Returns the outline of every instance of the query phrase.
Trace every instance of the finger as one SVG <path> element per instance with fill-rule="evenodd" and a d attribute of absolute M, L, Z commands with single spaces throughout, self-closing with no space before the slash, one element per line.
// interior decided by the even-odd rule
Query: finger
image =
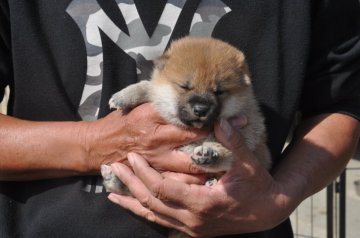
<path fill-rule="evenodd" d="M 232 166 L 233 171 L 235 169 L 244 168 L 245 165 L 247 168 L 249 164 L 251 168 L 257 161 L 252 152 L 246 144 L 244 139 L 240 133 L 230 124 L 228 120 L 224 119 L 220 119 L 220 123 L 216 124 L 214 129 L 215 135 L 219 142 L 232 151 L 234 160 L 234 166 Z"/>
<path fill-rule="evenodd" d="M 165 178 L 170 179 L 188 184 L 193 184 L 204 185 L 208 179 L 206 175 L 194 175 L 182 173 L 168 172 L 163 172 L 162 175 Z"/>
<path fill-rule="evenodd" d="M 178 206 L 172 203 L 167 203 L 155 197 L 151 192 L 132 172 L 128 167 L 123 165 L 120 163 L 116 163 L 111 165 L 114 172 L 119 178 L 127 187 L 132 195 L 134 196 L 133 198 L 118 194 L 113 194 L 109 198 L 113 199 L 117 198 L 118 204 L 128 209 L 135 213 L 148 219 L 152 219 L 153 214 L 150 214 L 149 211 L 153 211 L 164 216 L 177 220 L 181 221 L 186 220 L 185 218 L 189 216 L 189 211 Z M 120 204 L 119 201 L 125 201 Z"/>
<path fill-rule="evenodd" d="M 236 116 L 229 118 L 229 122 L 236 130 L 240 130 L 242 128 L 247 125 L 248 122 L 247 119 L 246 115 L 242 113 L 237 114 Z"/>
<path fill-rule="evenodd" d="M 154 209 L 159 212 L 168 213 L 174 213 L 175 211 L 171 209 L 167 209 L 166 205 L 164 205 L 164 201 L 168 201 L 168 199 L 159 195 L 163 193 L 157 192 L 163 189 L 157 189 L 158 187 L 162 187 L 163 181 L 174 181 L 169 179 L 165 179 L 155 170 L 151 169 L 143 170 L 142 173 L 151 173 L 150 180 L 145 182 L 143 181 L 136 175 L 126 166 L 120 163 L 115 163 L 110 166 L 117 177 L 126 185 L 130 192 L 143 206 L 147 208 Z"/>
<path fill-rule="evenodd" d="M 113 193 L 108 194 L 108 199 L 114 203 L 126 209 L 131 211 L 137 215 L 146 219 L 152 222 L 156 222 L 155 219 L 155 215 L 152 211 L 147 208 L 143 207 L 139 201 L 133 197 L 121 195 Z"/>
<path fill-rule="evenodd" d="M 205 201 L 208 197 L 208 193 L 211 188 L 199 185 L 193 184 L 187 184 L 182 182 L 167 178 L 163 178 L 157 171 L 150 167 L 148 163 L 139 155 L 134 153 L 129 153 L 128 158 L 133 170 L 136 175 L 145 185 L 151 192 L 155 197 L 164 201 L 170 201 L 176 205 L 189 208 L 189 207 L 193 207 L 195 203 L 192 201 L 198 201 L 201 196 Z"/>
<path fill-rule="evenodd" d="M 151 163 L 152 167 L 160 171 L 169 171 L 182 173 L 195 174 L 203 174 L 205 171 L 205 169 L 199 166 L 196 166 L 192 161 L 190 157 L 191 156 L 186 153 L 178 150 L 172 150 L 165 153 L 160 154 L 155 157 L 151 157 L 145 158 Z M 165 164 L 164 161 L 169 161 Z"/>
<path fill-rule="evenodd" d="M 141 190 L 143 188 L 144 192 L 149 190 L 142 184 L 142 183 L 134 174 L 132 170 L 126 165 L 118 162 L 116 163 L 111 164 L 111 169 L 112 171 L 127 188 L 132 195 L 136 194 L 136 190 Z"/>
<path fill-rule="evenodd" d="M 207 137 L 208 133 L 207 131 L 194 128 L 189 129 L 187 128 L 176 126 L 170 124 L 166 124 L 159 127 L 157 133 L 163 137 L 165 141 L 169 141 L 169 138 L 171 138 L 172 145 L 175 149 L 176 148 L 182 145 L 190 143 L 204 138 Z"/>
<path fill-rule="evenodd" d="M 108 197 L 108 199 L 112 201 L 114 203 L 132 212 L 137 215 L 157 224 L 170 228 L 183 231 L 187 231 L 185 225 L 181 222 L 171 217 L 166 216 L 151 210 L 142 206 L 140 202 L 134 198 L 128 196 L 120 195 L 114 193 L 110 193 Z"/>
<path fill-rule="evenodd" d="M 164 144 L 161 142 L 168 142 L 165 144 L 170 145 L 169 142 L 171 142 L 171 144 L 174 148 L 179 146 L 185 144 L 198 140 L 207 136 L 208 133 L 203 130 L 195 129 L 190 129 L 183 127 L 176 126 L 165 121 L 160 115 L 158 111 L 151 103 L 144 103 L 134 108 L 130 113 L 133 117 L 131 118 L 135 118 L 143 119 L 145 115 L 149 120 L 154 123 L 154 133 L 156 133 L 156 139 L 159 140 L 159 145 Z"/>
<path fill-rule="evenodd" d="M 231 125 L 227 119 L 222 118 L 219 123 L 216 124 L 214 128 L 215 133 L 216 137 L 219 141 L 221 143 L 229 149 L 236 149 L 240 152 L 246 152 L 247 148 L 245 144 L 245 142 L 240 133 L 238 133 L 236 129 Z"/>
<path fill-rule="evenodd" d="M 112 170 L 117 177 L 126 185 L 132 195 L 138 199 L 143 205 L 143 206 L 148 207 L 155 201 L 155 199 L 151 193 L 151 192 L 145 185 L 133 172 L 130 168 L 125 165 L 121 163 L 113 163 L 111 166 Z M 159 173 L 159 177 L 160 181 L 162 179 L 160 174 Z"/>

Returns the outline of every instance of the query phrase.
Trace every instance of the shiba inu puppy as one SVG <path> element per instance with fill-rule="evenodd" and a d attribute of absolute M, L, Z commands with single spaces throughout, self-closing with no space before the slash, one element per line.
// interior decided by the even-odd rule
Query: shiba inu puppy
<path fill-rule="evenodd" d="M 266 135 L 264 121 L 252 89 L 248 68 L 243 52 L 222 41 L 211 38 L 197 38 L 185 37 L 172 43 L 168 50 L 154 62 L 154 70 L 150 81 L 143 81 L 129 86 L 113 95 L 109 102 L 109 107 L 128 111 L 140 104 L 147 102 L 153 103 L 162 116 L 170 123 L 184 127 L 211 128 L 216 120 L 233 117 L 239 114 L 245 115 L 248 122 L 240 131 L 245 140 L 246 144 L 254 153 L 264 167 L 270 169 L 270 154 L 266 145 Z M 189 153 L 193 162 L 210 173 L 217 173 L 227 171 L 232 165 L 232 153 L 215 140 L 214 134 L 210 134 L 206 139 L 180 147 L 179 150 Z M 104 185 L 108 192 L 126 192 L 126 188 L 121 183 L 112 173 L 110 166 L 104 165 L 100 168 L 104 179 Z"/>

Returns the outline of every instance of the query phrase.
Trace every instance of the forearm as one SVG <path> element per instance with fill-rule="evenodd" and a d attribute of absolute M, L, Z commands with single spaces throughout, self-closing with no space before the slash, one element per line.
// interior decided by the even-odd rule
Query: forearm
<path fill-rule="evenodd" d="M 288 213 L 292 211 L 305 198 L 317 192 L 323 188 L 339 175 L 344 168 L 351 157 L 356 147 L 357 142 L 359 139 L 359 122 L 351 117 L 340 114 L 329 114 L 320 116 L 309 121 L 300 127 L 295 136 L 294 140 L 286 150 L 282 161 L 274 172 L 274 178 L 283 188 L 284 197 Z"/>
<path fill-rule="evenodd" d="M 188 130 L 168 124 L 163 120 L 150 104 L 142 104 L 124 116 L 120 111 L 115 111 L 103 118 L 92 122 L 35 122 L 16 119 L 8 116 L 0 115 L 0 180 L 25 180 L 49 178 L 100 173 L 100 164 L 111 164 L 115 162 L 125 162 L 128 152 L 136 152 L 153 159 L 153 165 L 159 164 L 173 153 L 173 149 L 205 137 L 206 132 Z M 188 165 L 179 160 L 158 168 L 166 171 L 175 168 L 188 172 Z"/>
<path fill-rule="evenodd" d="M 86 149 L 83 145 L 84 141 L 83 126 L 78 122 L 36 122 L 21 120 L 0 114 L 0 180 L 25 180 L 60 177 L 76 175 L 90 172 L 86 163 Z"/>

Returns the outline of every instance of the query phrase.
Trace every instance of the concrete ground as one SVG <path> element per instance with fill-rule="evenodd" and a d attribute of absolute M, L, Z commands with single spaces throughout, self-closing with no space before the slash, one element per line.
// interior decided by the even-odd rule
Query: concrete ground
<path fill-rule="evenodd" d="M 326 209 L 326 188 L 315 195 L 305 200 L 291 216 L 295 237 L 327 238 Z M 360 236 L 360 185 L 356 186 L 354 181 L 360 181 L 360 147 L 358 147 L 357 153 L 347 166 L 346 175 L 346 238 L 359 238 Z M 338 209 L 338 205 L 334 207 L 334 224 L 339 224 Z M 334 234 L 334 238 L 338 237 L 338 231 L 339 227 L 335 225 Z M 335 203 L 339 201 L 338 195 L 334 199 Z"/>

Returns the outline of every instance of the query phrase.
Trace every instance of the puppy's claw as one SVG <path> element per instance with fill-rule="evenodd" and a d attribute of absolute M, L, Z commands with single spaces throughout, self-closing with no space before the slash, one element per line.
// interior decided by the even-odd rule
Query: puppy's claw
<path fill-rule="evenodd" d="M 216 178 L 210 178 L 210 179 L 206 181 L 205 186 L 210 187 L 216 185 L 218 181 Z"/>
<path fill-rule="evenodd" d="M 117 107 L 117 104 L 114 99 L 115 98 L 111 98 L 109 101 L 109 105 L 110 109 L 114 109 L 119 110 L 120 109 L 118 105 Z"/>

